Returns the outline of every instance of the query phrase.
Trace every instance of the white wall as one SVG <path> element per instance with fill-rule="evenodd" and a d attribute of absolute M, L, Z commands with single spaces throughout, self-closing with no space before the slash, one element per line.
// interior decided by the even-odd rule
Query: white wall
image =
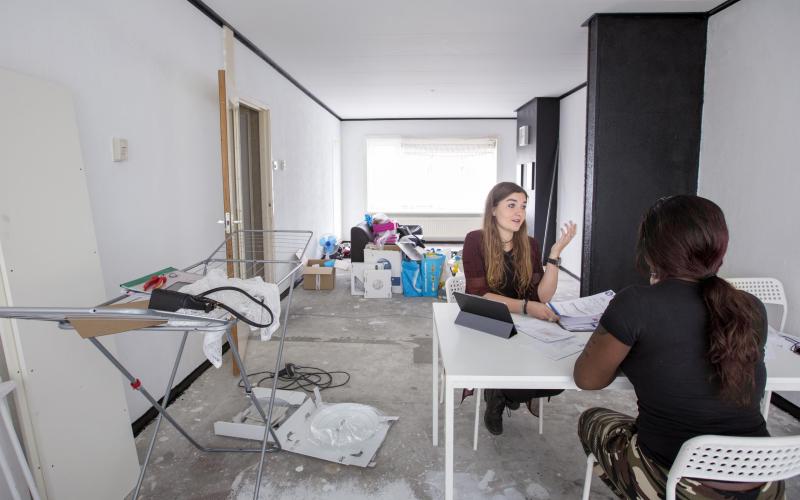
<path fill-rule="evenodd" d="M 184 266 L 204 258 L 225 237 L 216 221 L 221 218 L 222 205 L 217 88 L 217 70 L 222 67 L 222 30 L 185 0 L 95 1 L 11 0 L 0 3 L 0 66 L 63 83 L 73 92 L 94 220 L 107 297 L 118 294 L 118 283 L 169 265 Z M 339 122 L 237 42 L 236 51 L 239 94 L 271 106 L 273 158 L 286 160 L 286 170 L 275 172 L 275 227 L 330 232 L 333 227 L 332 177 L 338 166 L 331 146 L 339 137 Z M 178 343 L 177 335 L 119 334 L 116 339 L 122 361 L 157 394 L 164 390 Z M 192 336 L 176 380 L 180 381 L 203 360 L 200 336 Z M 128 138 L 130 160 L 124 164 L 111 162 L 111 136 Z M 137 419 L 149 406 L 140 395 L 127 391 L 131 419 Z M 58 257 L 58 242 L 53 242 L 54 265 Z"/>
<path fill-rule="evenodd" d="M 376 135 L 398 135 L 416 137 L 498 137 L 498 181 L 515 181 L 516 145 L 516 119 L 506 120 L 392 120 L 370 121 L 346 121 L 341 123 L 342 199 L 342 238 L 348 239 L 351 226 L 361 221 L 366 210 L 366 137 Z"/>
<path fill-rule="evenodd" d="M 783 282 L 789 303 L 786 331 L 800 334 L 800 267 L 796 257 L 800 242 L 800 229 L 795 217 L 799 209 L 800 168 L 797 153 L 800 135 L 797 119 L 800 114 L 800 94 L 797 83 L 800 79 L 800 65 L 797 60 L 800 38 L 797 23 L 800 18 L 800 3 L 795 0 L 742 0 L 709 19 L 698 193 L 718 203 L 725 212 L 731 235 L 730 244 L 722 274 L 735 277 L 761 276 L 776 277 Z"/>
<path fill-rule="evenodd" d="M 586 123 L 586 87 L 568 96 L 560 101 L 559 151 L 559 164 L 557 188 L 558 207 L 556 220 L 559 227 L 565 222 L 572 220 L 577 224 L 577 233 L 573 240 L 562 253 L 562 266 L 577 276 L 581 275 L 584 204 Z"/>

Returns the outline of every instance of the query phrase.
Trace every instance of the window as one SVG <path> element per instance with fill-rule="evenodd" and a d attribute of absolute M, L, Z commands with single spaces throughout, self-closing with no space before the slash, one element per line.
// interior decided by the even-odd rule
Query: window
<path fill-rule="evenodd" d="M 482 214 L 486 194 L 497 181 L 497 142 L 496 138 L 462 139 L 436 138 L 423 139 L 396 137 L 367 137 L 367 210 L 372 213 L 381 212 L 392 214 L 414 213 L 421 214 Z"/>

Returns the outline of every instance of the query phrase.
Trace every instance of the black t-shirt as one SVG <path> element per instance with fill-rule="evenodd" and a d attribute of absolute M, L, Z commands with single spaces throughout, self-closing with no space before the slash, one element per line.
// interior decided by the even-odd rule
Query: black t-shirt
<path fill-rule="evenodd" d="M 517 273 L 513 258 L 513 252 L 509 251 L 504 252 L 504 267 L 505 271 L 504 276 L 504 281 L 501 287 L 497 291 L 503 296 L 517 299 L 521 298 L 516 288 Z"/>
<path fill-rule="evenodd" d="M 761 355 L 756 367 L 756 382 L 750 405 L 744 408 L 722 400 L 712 367 L 707 358 L 709 343 L 707 331 L 708 313 L 703 300 L 699 284 L 675 279 L 669 279 L 652 286 L 631 286 L 621 291 L 610 303 L 600 322 L 607 331 L 631 349 L 619 367 L 634 387 L 638 400 L 639 414 L 637 420 L 638 443 L 646 454 L 667 467 L 671 466 L 683 442 L 695 436 L 706 434 L 745 436 L 769 436 L 759 406 L 766 382 L 766 370 L 763 359 L 767 330 L 766 312 L 763 305 L 753 297 L 760 310 L 763 321 L 757 325 Z"/>

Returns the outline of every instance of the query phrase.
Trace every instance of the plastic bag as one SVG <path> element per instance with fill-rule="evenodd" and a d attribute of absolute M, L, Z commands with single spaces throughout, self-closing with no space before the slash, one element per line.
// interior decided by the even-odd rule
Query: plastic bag
<path fill-rule="evenodd" d="M 434 297 L 438 296 L 439 282 L 445 261 L 445 256 L 437 253 L 433 254 L 429 253 L 424 255 L 420 261 L 413 261 L 404 257 L 402 265 L 402 278 L 403 292 L 404 296 L 415 297 L 421 296 Z"/>
<path fill-rule="evenodd" d="M 446 258 L 443 254 L 426 254 L 421 263 L 421 274 L 423 286 L 422 295 L 430 297 L 437 297 L 440 283 L 440 279 Z"/>
<path fill-rule="evenodd" d="M 402 270 L 401 277 L 402 279 L 403 295 L 409 297 L 417 297 L 422 296 L 423 289 L 420 268 L 421 261 L 413 261 L 404 256 L 402 262 Z"/>

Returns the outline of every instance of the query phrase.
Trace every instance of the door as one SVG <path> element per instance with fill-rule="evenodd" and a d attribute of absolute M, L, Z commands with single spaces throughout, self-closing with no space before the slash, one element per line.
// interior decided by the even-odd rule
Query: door
<path fill-rule="evenodd" d="M 239 251 L 244 259 L 254 263 L 243 265 L 239 275 L 246 278 L 260 276 L 267 281 L 273 281 L 273 270 L 271 266 L 256 262 L 272 258 L 272 239 L 269 234 L 261 231 L 272 229 L 272 192 L 271 171 L 269 167 L 268 140 L 269 111 L 241 103 L 238 107 L 238 158 L 234 163 L 237 174 L 236 192 L 238 228 L 244 230 L 247 236 L 239 241 Z"/>
<path fill-rule="evenodd" d="M 269 166 L 271 157 L 269 135 L 269 110 L 264 106 L 242 99 L 229 99 L 227 78 L 225 70 L 218 70 L 223 207 L 223 220 L 226 237 L 231 236 L 226 245 L 227 272 L 230 277 L 252 278 L 259 275 L 267 282 L 274 282 L 274 271 L 271 266 L 255 261 L 272 260 L 274 243 L 270 232 L 273 221 L 272 172 Z M 247 335 L 239 336 L 235 326 L 232 334 L 243 359 L 247 346 Z M 238 376 L 239 370 L 234 362 L 233 373 Z"/>

